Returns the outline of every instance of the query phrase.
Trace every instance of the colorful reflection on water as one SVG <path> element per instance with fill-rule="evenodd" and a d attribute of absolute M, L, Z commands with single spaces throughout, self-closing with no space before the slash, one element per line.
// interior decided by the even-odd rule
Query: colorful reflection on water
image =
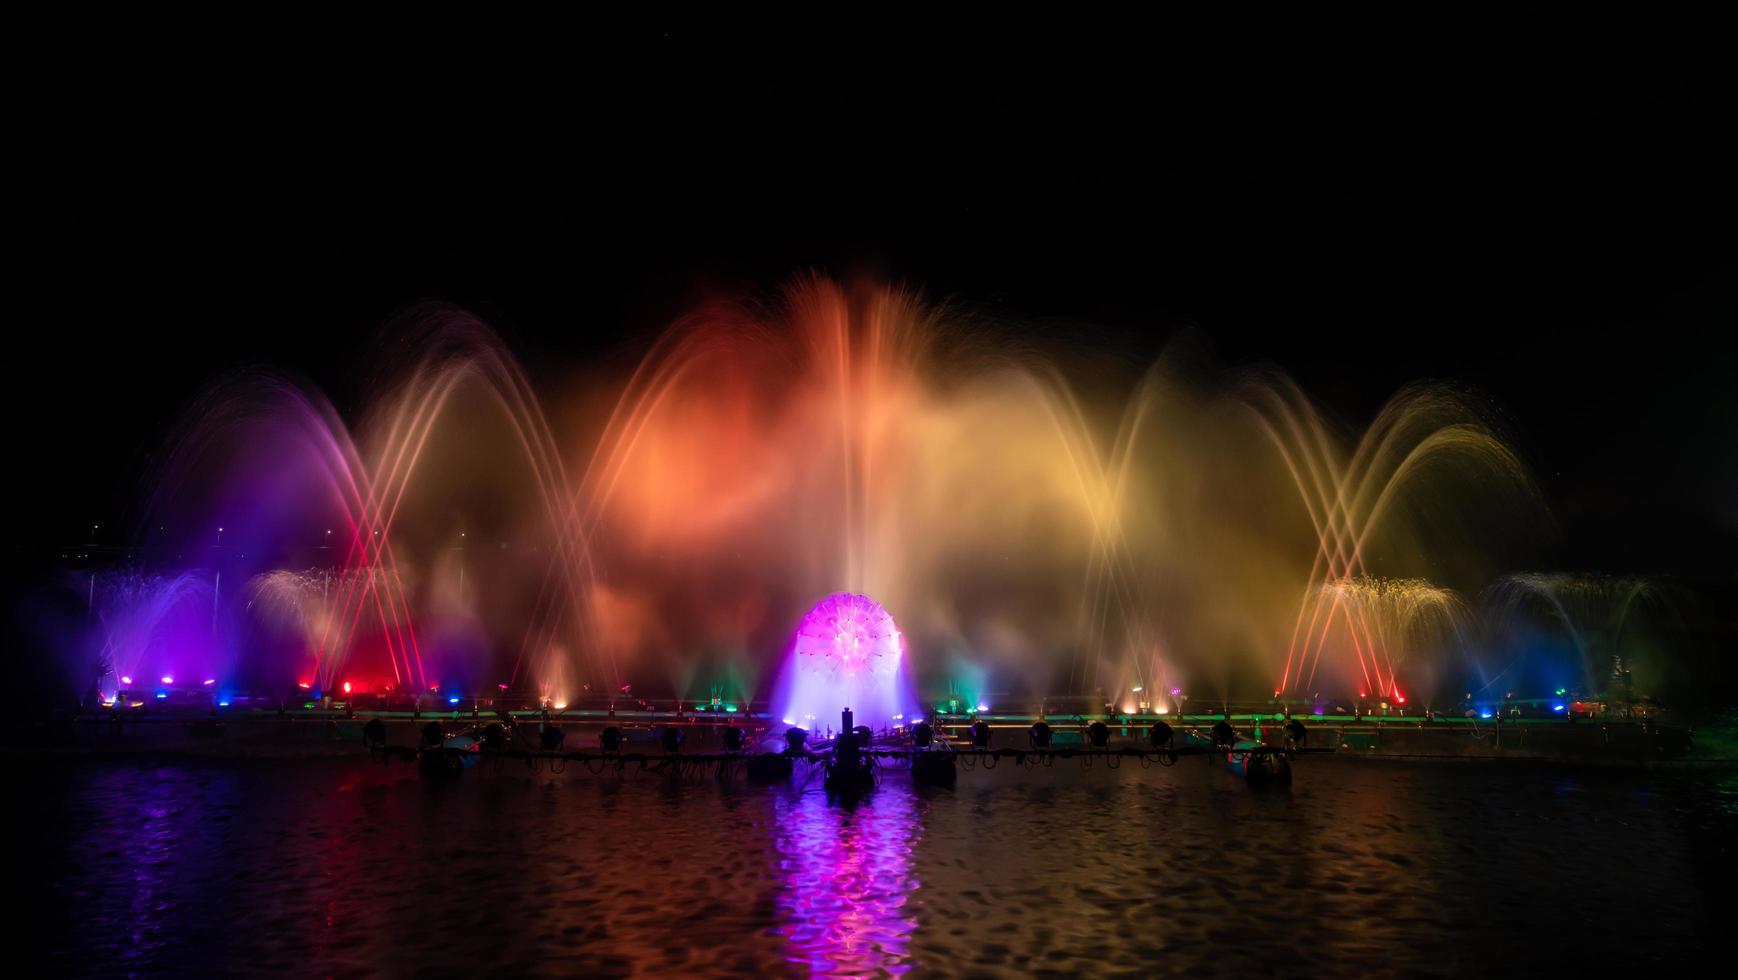
<path fill-rule="evenodd" d="M 29 764 L 14 768 L 10 876 L 21 898 L 12 921 L 39 976 L 214 975 L 564 976 L 1185 975 L 1197 978 L 1286 975 L 1552 975 L 1589 960 L 1628 973 L 1689 964 L 1720 923 L 1731 920 L 1738 791 L 1728 773 L 1567 770 L 1557 767 L 1417 766 L 1314 759 L 1286 792 L 1256 793 L 1218 767 L 1001 769 L 963 773 L 956 791 L 923 791 L 895 772 L 869 800 L 845 808 L 815 788 L 664 778 L 630 769 L 614 776 L 478 767 L 452 783 L 421 781 L 414 769 L 357 762 L 245 764 Z"/>
<path fill-rule="evenodd" d="M 789 939 L 789 963 L 813 975 L 855 975 L 875 971 L 903 973 L 912 966 L 908 942 L 917 925 L 916 907 L 919 882 L 910 861 L 923 829 L 914 800 L 891 798 L 892 806 L 831 804 L 819 793 L 780 799 L 774 808 L 780 871 L 788 883 L 779 900 L 780 932 Z"/>

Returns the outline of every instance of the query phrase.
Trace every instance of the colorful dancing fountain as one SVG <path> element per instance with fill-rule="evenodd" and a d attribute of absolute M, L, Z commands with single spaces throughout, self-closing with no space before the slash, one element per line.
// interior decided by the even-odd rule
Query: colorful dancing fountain
<path fill-rule="evenodd" d="M 238 372 L 197 397 L 162 455 L 123 568 L 75 568 L 68 579 L 100 630 L 72 632 L 55 643 L 108 700 L 143 672 L 225 691 L 366 695 L 415 709 L 513 699 L 551 709 L 763 711 L 771 724 L 826 729 L 844 707 L 872 729 L 897 728 L 938 704 L 965 715 L 1002 702 L 1050 712 L 1154 716 L 1198 704 L 1364 694 L 1398 704 L 1453 696 L 1479 668 L 1461 602 L 1522 558 L 1541 509 L 1526 471 L 1474 395 L 1439 385 L 1407 387 L 1360 430 L 1333 421 L 1290 379 L 1270 369 L 1223 369 L 1185 336 L 1133 384 L 1129 396 L 986 321 L 887 287 L 801 280 L 774 303 L 712 302 L 672 326 L 627 373 L 600 370 L 541 394 L 504 344 L 477 318 L 445 307 L 412 311 L 388 331 L 396 350 L 352 416 L 300 381 L 265 371 Z"/>

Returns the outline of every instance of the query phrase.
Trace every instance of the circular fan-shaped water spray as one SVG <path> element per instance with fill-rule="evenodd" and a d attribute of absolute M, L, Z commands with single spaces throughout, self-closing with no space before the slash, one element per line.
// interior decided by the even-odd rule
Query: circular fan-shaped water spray
<path fill-rule="evenodd" d="M 905 640 L 890 614 L 872 598 L 854 593 L 836 593 L 821 600 L 802 617 L 793 639 L 786 667 L 774 699 L 782 720 L 812 730 L 826 731 L 839 722 L 841 708 L 852 708 L 858 722 L 878 729 L 904 724 L 915 710 L 904 679 Z"/>
<path fill-rule="evenodd" d="M 854 680 L 894 676 L 902 655 L 902 638 L 891 615 L 878 603 L 866 596 L 848 593 L 839 593 L 827 597 L 812 608 L 801 621 L 794 642 L 798 670 L 815 673 L 831 683 L 847 683 Z"/>

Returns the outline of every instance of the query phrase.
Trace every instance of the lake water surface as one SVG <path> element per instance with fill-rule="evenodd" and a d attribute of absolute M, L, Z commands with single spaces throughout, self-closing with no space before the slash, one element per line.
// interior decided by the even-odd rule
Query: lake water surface
<path fill-rule="evenodd" d="M 1657 772 L 1503 764 L 1413 764 L 1321 758 L 1300 760 L 1289 789 L 1256 790 L 1199 758 L 1169 768 L 1056 766 L 963 772 L 955 790 L 920 789 L 891 771 L 872 797 L 849 808 L 829 801 L 816 780 L 805 790 L 705 779 L 677 782 L 649 773 L 591 775 L 575 762 L 562 774 L 483 765 L 450 782 L 424 781 L 409 767 L 359 759 L 341 763 L 29 762 L 14 770 L 14 919 L 33 958 L 54 974 L 188 976 L 255 972 L 291 975 L 834 975 L 1275 976 L 1438 975 L 1617 970 L 1691 964 L 1731 921 L 1738 772 Z"/>

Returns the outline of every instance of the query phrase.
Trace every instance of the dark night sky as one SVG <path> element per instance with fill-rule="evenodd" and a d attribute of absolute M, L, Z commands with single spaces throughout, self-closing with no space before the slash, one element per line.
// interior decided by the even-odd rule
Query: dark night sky
<path fill-rule="evenodd" d="M 496 76 L 446 50 L 380 66 L 386 84 L 347 88 L 310 61 L 250 80 L 183 64 L 76 95 L 77 111 L 32 113 L 14 145 L 45 146 L 40 177 L 10 183 L 0 213 L 0 309 L 13 353 L 6 385 L 14 487 L 32 518 L 8 535 L 9 547 L 44 557 L 92 523 L 123 524 L 147 453 L 200 382 L 240 360 L 266 360 L 310 375 L 347 408 L 357 403 L 355 363 L 388 315 L 421 298 L 449 299 L 489 318 L 539 376 L 553 377 L 587 356 L 628 356 L 707 289 L 770 289 L 802 270 L 878 274 L 993 307 L 1141 363 L 1181 326 L 1198 326 L 1227 360 L 1272 359 L 1350 421 L 1364 420 L 1400 384 L 1422 377 L 1462 379 L 1487 391 L 1504 408 L 1564 527 L 1558 558 L 1566 567 L 1675 572 L 1729 584 L 1738 525 L 1738 397 L 1730 389 L 1735 286 L 1733 92 L 1724 27 L 1705 24 L 1565 24 L 1522 14 L 1491 25 L 1273 25 L 1259 37 L 1179 29 L 1118 38 L 991 37 L 907 45 L 911 30 L 853 45 L 840 38 L 731 42 L 697 29 L 589 40 L 562 58 L 526 57 L 522 75 Z"/>

